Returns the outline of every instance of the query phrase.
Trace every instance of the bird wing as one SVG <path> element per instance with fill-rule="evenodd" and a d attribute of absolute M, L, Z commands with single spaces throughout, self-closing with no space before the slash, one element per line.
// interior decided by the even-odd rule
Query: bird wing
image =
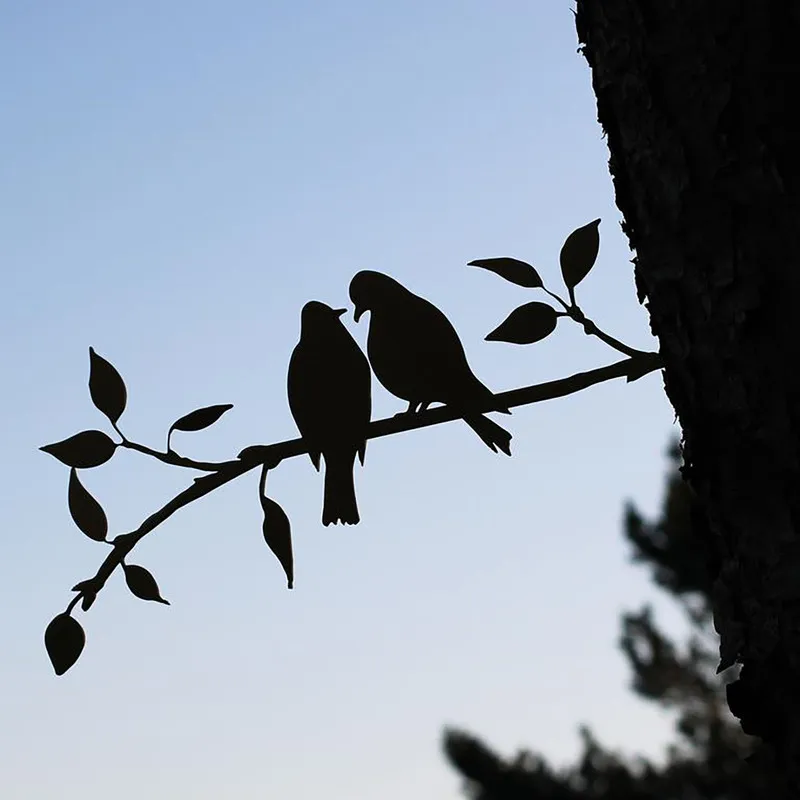
<path fill-rule="evenodd" d="M 293 350 L 289 365 L 287 381 L 287 393 L 290 410 L 301 436 L 305 441 L 309 449 L 309 455 L 316 469 L 320 469 L 321 448 L 320 443 L 320 418 L 317 401 L 324 383 L 324 377 L 315 368 L 315 358 L 307 343 L 302 340 Z"/>
<path fill-rule="evenodd" d="M 304 337 L 296 347 L 290 360 L 288 376 L 288 395 L 290 408 L 300 433 L 316 456 L 315 464 L 319 463 L 319 454 L 332 447 L 349 447 L 358 452 L 362 462 L 371 410 L 371 375 L 368 361 L 357 344 L 344 327 L 340 325 L 340 330 L 329 331 L 324 337 Z"/>
<path fill-rule="evenodd" d="M 360 464 L 364 464 L 367 439 L 367 430 L 371 417 L 371 394 L 372 374 L 368 360 L 359 346 L 347 330 L 341 325 L 342 341 L 339 347 L 341 354 L 341 365 L 339 383 L 337 389 L 340 399 L 338 411 L 338 435 L 343 441 L 356 446 Z"/>
<path fill-rule="evenodd" d="M 392 394 L 412 402 L 441 402 L 455 406 L 484 406 L 492 393 L 476 378 L 469 366 L 463 346 L 455 329 L 443 312 L 427 300 L 409 292 L 399 294 L 393 304 L 372 315 L 368 343 L 368 352 L 374 371 L 381 382 Z"/>

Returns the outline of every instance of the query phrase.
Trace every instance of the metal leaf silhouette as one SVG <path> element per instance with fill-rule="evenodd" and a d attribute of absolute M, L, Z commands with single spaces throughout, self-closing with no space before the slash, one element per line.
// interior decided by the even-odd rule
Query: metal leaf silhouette
<path fill-rule="evenodd" d="M 91 399 L 96 407 L 109 418 L 112 423 L 116 423 L 126 408 L 127 396 L 126 386 L 121 376 L 111 363 L 100 356 L 90 346 L 90 366 L 89 387 Z"/>
<path fill-rule="evenodd" d="M 571 297 L 574 289 L 586 276 L 594 265 L 599 249 L 599 230 L 600 218 L 574 230 L 566 239 L 560 253 L 560 264 L 563 278 Z"/>
<path fill-rule="evenodd" d="M 279 561 L 286 575 L 289 590 L 293 588 L 293 558 L 290 520 L 280 505 L 270 498 L 262 496 L 261 501 L 264 517 L 262 528 L 265 541 Z"/>
<path fill-rule="evenodd" d="M 98 466 L 106 462 L 112 457 L 117 446 L 109 436 L 101 431 L 95 430 L 89 430 L 77 434 L 62 441 L 41 447 L 40 450 L 53 456 L 68 466 L 76 468 L 89 468 Z"/>
<path fill-rule="evenodd" d="M 541 340 L 548 336 L 556 328 L 558 317 L 557 313 L 550 305 L 540 302 L 532 302 L 523 305 L 512 311 L 503 323 L 485 337 L 485 341 L 500 341 L 518 344 L 530 344 Z"/>
<path fill-rule="evenodd" d="M 233 404 L 221 404 L 198 409 L 182 417 L 172 424 L 170 428 L 170 432 L 175 430 L 182 431 L 198 431 L 207 428 L 216 422 L 224 413 L 232 408 Z"/>
<path fill-rule="evenodd" d="M 56 675 L 62 675 L 77 661 L 85 645 L 85 634 L 81 625 L 70 614 L 62 613 L 53 618 L 47 627 L 44 636 L 45 646 Z"/>
<path fill-rule="evenodd" d="M 534 267 L 526 262 L 516 259 L 507 257 L 495 258 L 474 260 L 468 263 L 468 266 L 475 266 L 491 271 L 510 282 L 525 288 L 543 288 L 543 281 Z"/>
<path fill-rule="evenodd" d="M 144 600 L 153 601 L 169 605 L 169 602 L 161 597 L 159 588 L 155 579 L 151 573 L 146 569 L 140 566 L 134 565 L 123 564 L 124 573 L 127 586 L 134 595 L 139 598 Z"/>
<path fill-rule="evenodd" d="M 105 541 L 108 531 L 108 526 L 106 514 L 101 506 L 93 496 L 87 491 L 78 478 L 76 470 L 71 468 L 68 490 L 68 507 L 73 520 L 79 529 L 90 538 L 96 541 Z"/>

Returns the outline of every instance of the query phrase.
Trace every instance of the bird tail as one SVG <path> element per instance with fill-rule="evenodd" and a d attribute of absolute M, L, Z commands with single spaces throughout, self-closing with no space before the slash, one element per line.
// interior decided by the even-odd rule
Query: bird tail
<path fill-rule="evenodd" d="M 335 454 L 330 458 L 326 455 L 325 460 L 324 495 L 322 521 L 324 526 L 340 522 L 344 524 L 356 524 L 360 521 L 355 492 L 353 471 L 356 453 Z"/>
<path fill-rule="evenodd" d="M 510 433 L 487 417 L 483 415 L 470 415 L 465 418 L 466 423 L 470 426 L 486 445 L 495 452 L 499 449 L 507 455 L 511 456 L 510 443 L 512 436 Z"/>

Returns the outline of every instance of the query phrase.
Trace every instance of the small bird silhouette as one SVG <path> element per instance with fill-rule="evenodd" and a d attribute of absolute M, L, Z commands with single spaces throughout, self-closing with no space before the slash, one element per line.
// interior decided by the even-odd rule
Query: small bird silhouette
<path fill-rule="evenodd" d="M 496 452 L 498 448 L 510 456 L 511 434 L 480 412 L 490 410 L 511 413 L 496 401 L 493 394 L 474 374 L 468 364 L 463 346 L 455 329 L 445 315 L 429 301 L 414 294 L 388 275 L 366 269 L 356 274 L 350 284 L 349 291 L 356 322 L 366 310 L 371 314 L 367 345 L 367 351 L 372 368 L 380 383 L 392 394 L 408 402 L 408 413 L 426 409 L 432 402 L 440 402 L 459 412 L 486 445 Z"/>
<path fill-rule="evenodd" d="M 340 319 L 347 309 L 334 309 L 319 301 L 310 301 L 302 308 L 300 339 L 291 356 L 288 372 L 288 399 L 291 412 L 302 437 L 308 446 L 310 458 L 316 469 L 320 470 L 320 456 L 325 461 L 324 496 L 322 523 L 326 526 L 332 523 L 357 524 L 360 520 L 355 493 L 353 471 L 356 454 L 363 466 L 371 411 L 371 373 L 367 359 Z"/>

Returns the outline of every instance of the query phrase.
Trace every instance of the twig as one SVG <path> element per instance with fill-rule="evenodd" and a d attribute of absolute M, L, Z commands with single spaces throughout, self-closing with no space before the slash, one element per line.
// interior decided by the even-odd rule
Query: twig
<path fill-rule="evenodd" d="M 172 450 L 165 451 L 158 451 L 148 447 L 129 440 L 123 437 L 119 446 L 148 455 L 164 463 L 176 466 L 193 469 L 200 471 L 216 472 L 225 467 L 228 462 L 202 462 L 181 456 Z"/>
<path fill-rule="evenodd" d="M 130 448 L 152 455 L 166 462 L 213 472 L 195 479 L 194 483 L 152 514 L 134 531 L 119 535 L 112 540 L 112 549 L 93 578 L 78 584 L 80 594 L 70 602 L 70 611 L 84 593 L 98 594 L 110 576 L 140 540 L 180 509 L 259 466 L 269 470 L 285 459 L 305 454 L 309 451 L 301 437 L 273 444 L 248 447 L 240 453 L 238 459 L 219 463 L 192 462 L 174 454 L 157 452 L 143 446 L 127 443 Z M 568 395 L 605 381 L 621 377 L 633 380 L 663 367 L 661 357 L 656 353 L 640 353 L 607 366 L 580 373 L 561 379 L 495 394 L 495 398 L 508 408 L 527 405 Z M 458 413 L 447 407 L 438 407 L 414 414 L 404 413 L 370 423 L 366 438 L 372 439 L 461 419 Z"/>
<path fill-rule="evenodd" d="M 584 327 L 585 334 L 595 336 L 614 349 L 632 358 L 649 354 L 644 351 L 633 348 L 604 332 L 591 320 L 587 318 L 581 308 L 575 304 L 572 290 L 569 294 L 573 304 L 568 304 L 561 297 L 542 286 L 543 290 L 563 306 L 565 315 Z"/>

